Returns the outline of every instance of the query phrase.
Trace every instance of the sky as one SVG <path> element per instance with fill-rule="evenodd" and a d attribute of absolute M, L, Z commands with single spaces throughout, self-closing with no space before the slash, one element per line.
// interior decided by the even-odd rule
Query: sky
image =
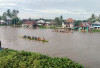
<path fill-rule="evenodd" d="M 34 19 L 39 18 L 54 19 L 54 18 L 62 15 L 64 19 L 71 18 L 72 18 L 76 20 L 83 20 L 88 18 L 92 15 L 91 14 L 95 13 L 93 14 L 98 15 L 100 14 L 100 0 L 0 0 L 0 15 L 8 9 L 14 10 L 13 9 L 19 10 L 19 12 L 18 16 L 22 19 L 25 18 L 23 19 L 28 18 L 36 18 Z"/>

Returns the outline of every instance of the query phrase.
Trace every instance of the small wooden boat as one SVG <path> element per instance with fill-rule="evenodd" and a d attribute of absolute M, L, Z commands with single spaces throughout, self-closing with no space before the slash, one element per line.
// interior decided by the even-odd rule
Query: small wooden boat
<path fill-rule="evenodd" d="M 48 42 L 48 40 L 40 40 L 29 38 L 26 37 L 26 38 L 22 36 L 19 36 L 19 37 L 31 40 L 41 41 L 44 42 Z"/>

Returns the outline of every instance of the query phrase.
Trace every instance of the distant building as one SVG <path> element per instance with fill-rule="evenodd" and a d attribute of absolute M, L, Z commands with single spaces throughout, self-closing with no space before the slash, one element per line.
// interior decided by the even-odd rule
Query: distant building
<path fill-rule="evenodd" d="M 91 27 L 91 23 L 89 22 L 83 22 L 78 26 L 79 30 L 88 30 L 86 31 L 90 30 Z"/>
<path fill-rule="evenodd" d="M 40 20 L 36 22 L 37 24 L 38 25 L 47 26 L 51 25 L 51 22 L 45 22 L 44 20 Z"/>
<path fill-rule="evenodd" d="M 24 23 L 22 23 L 22 27 L 37 27 L 37 25 L 35 21 L 27 21 Z"/>
<path fill-rule="evenodd" d="M 5 21 L 4 20 L 0 20 L 0 24 L 5 24 Z"/>
<path fill-rule="evenodd" d="M 47 26 L 51 25 L 51 22 L 45 22 L 45 26 Z"/>
<path fill-rule="evenodd" d="M 36 22 L 38 26 L 39 25 L 44 25 L 45 23 L 45 21 L 44 20 L 40 20 Z"/>
<path fill-rule="evenodd" d="M 97 22 L 94 22 L 91 26 L 95 29 L 100 29 L 100 22 L 99 21 L 95 21 Z"/>
<path fill-rule="evenodd" d="M 22 22 L 26 22 L 30 20 L 28 19 L 22 19 Z"/>
<path fill-rule="evenodd" d="M 6 23 L 7 25 L 11 24 L 12 20 L 11 19 L 7 19 Z"/>
<path fill-rule="evenodd" d="M 63 21 L 62 23 L 62 27 L 65 28 L 66 28 L 66 25 Z"/>
<path fill-rule="evenodd" d="M 68 18 L 63 24 L 62 22 L 62 27 L 73 28 L 74 26 L 74 20 L 72 18 Z"/>

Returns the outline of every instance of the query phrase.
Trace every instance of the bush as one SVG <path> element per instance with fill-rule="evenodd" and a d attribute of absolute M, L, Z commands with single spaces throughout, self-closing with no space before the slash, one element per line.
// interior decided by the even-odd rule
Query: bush
<path fill-rule="evenodd" d="M 5 49 L 7 50 L 0 51 L 0 68 L 85 68 L 83 66 L 71 60 L 66 57 L 64 58 L 60 58 L 56 57 L 52 58 L 48 56 L 39 54 L 39 53 L 28 52 L 24 51 L 18 51 L 9 49 Z"/>

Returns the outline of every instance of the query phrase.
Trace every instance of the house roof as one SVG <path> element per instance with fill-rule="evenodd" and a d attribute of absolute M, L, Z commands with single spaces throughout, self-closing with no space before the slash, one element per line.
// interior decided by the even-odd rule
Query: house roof
<path fill-rule="evenodd" d="M 30 20 L 26 19 L 22 19 L 22 21 L 23 21 L 25 22 Z"/>
<path fill-rule="evenodd" d="M 66 21 L 66 22 L 73 23 L 75 21 L 71 18 L 68 18 Z"/>
<path fill-rule="evenodd" d="M 98 21 L 97 21 L 92 24 L 99 24 L 100 26 L 100 22 Z"/>
<path fill-rule="evenodd" d="M 81 27 L 90 27 L 91 25 L 91 23 L 89 22 L 83 22 L 78 26 Z"/>
<path fill-rule="evenodd" d="M 4 20 L 0 20 L 0 22 L 6 22 Z"/>
<path fill-rule="evenodd" d="M 32 24 L 32 25 L 37 23 L 34 21 L 27 21 L 24 23 L 21 24 Z"/>
<path fill-rule="evenodd" d="M 37 21 L 37 23 L 45 23 L 45 21 L 44 20 L 41 20 Z"/>

